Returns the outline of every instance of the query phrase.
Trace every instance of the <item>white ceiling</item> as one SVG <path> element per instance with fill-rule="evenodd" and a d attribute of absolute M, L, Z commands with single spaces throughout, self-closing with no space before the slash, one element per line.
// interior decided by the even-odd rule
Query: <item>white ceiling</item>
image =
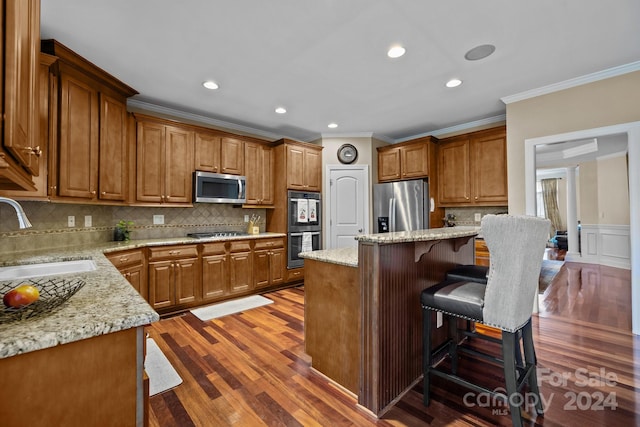
<path fill-rule="evenodd" d="M 140 92 L 134 99 L 141 104 L 190 113 L 270 138 L 287 137 L 307 142 L 324 136 L 368 133 L 395 141 L 471 122 L 504 118 L 505 108 L 501 98 L 640 60 L 640 2 L 636 0 L 536 0 L 432 1 L 420 0 L 232 0 L 42 0 L 42 39 L 54 38 Z M 475 46 L 488 43 L 497 46 L 494 55 L 479 61 L 465 61 L 464 54 Z M 407 48 L 406 56 L 393 60 L 386 56 L 387 49 L 398 42 Z M 209 78 L 221 85 L 217 91 L 206 91 L 200 84 Z M 444 83 L 454 76 L 465 82 L 456 89 L 445 88 Z M 287 107 L 288 113 L 280 116 L 273 111 L 278 106 Z M 331 121 L 340 124 L 335 130 L 326 128 Z"/>

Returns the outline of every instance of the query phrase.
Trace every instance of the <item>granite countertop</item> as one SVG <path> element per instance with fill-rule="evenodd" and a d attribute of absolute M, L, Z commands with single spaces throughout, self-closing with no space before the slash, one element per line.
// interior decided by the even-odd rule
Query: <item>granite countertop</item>
<path fill-rule="evenodd" d="M 358 247 L 353 247 L 351 248 L 342 248 L 312 251 L 299 253 L 299 256 L 303 258 L 352 267 L 358 267 Z"/>
<path fill-rule="evenodd" d="M 215 237 L 200 239 L 185 237 L 128 241 L 124 242 L 107 242 L 103 244 L 65 248 L 54 251 L 37 250 L 11 254 L 3 254 L 0 265 L 32 264 L 36 263 L 83 259 L 93 259 L 97 267 L 96 271 L 62 275 L 51 277 L 71 279 L 81 279 L 86 282 L 85 286 L 60 307 L 49 314 L 10 323 L 0 324 L 0 359 L 24 353 L 145 325 L 159 320 L 159 316 L 119 272 L 104 254 L 121 250 L 177 244 L 195 244 L 223 240 L 239 240 L 284 237 L 283 233 L 262 233 L 258 235 L 247 235 L 227 237 Z"/>
<path fill-rule="evenodd" d="M 447 239 L 451 239 L 460 237 L 475 236 L 480 232 L 480 228 L 473 226 L 457 226 L 453 227 L 438 228 L 410 231 L 384 233 L 363 235 L 356 236 L 355 239 L 361 242 L 384 244 L 421 241 L 426 241 Z"/>

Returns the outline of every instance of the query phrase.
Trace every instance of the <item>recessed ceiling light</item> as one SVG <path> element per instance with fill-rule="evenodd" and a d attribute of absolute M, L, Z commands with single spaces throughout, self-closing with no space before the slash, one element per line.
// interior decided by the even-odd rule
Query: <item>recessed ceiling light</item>
<path fill-rule="evenodd" d="M 330 123 L 329 125 L 328 123 L 328 127 L 333 129 L 338 127 L 338 124 L 334 123 Z"/>
<path fill-rule="evenodd" d="M 404 47 L 397 45 L 396 46 L 392 46 L 389 50 L 387 54 L 390 58 L 397 58 L 402 56 L 405 54 L 406 50 Z"/>
<path fill-rule="evenodd" d="M 495 50 L 495 46 L 490 44 L 486 44 L 484 45 L 480 45 L 475 47 L 468 51 L 465 55 L 465 59 L 472 61 L 479 60 L 487 57 L 491 55 Z"/>
<path fill-rule="evenodd" d="M 277 107 L 275 110 L 276 113 L 280 114 L 284 114 L 288 111 L 283 107 Z"/>
<path fill-rule="evenodd" d="M 218 84 L 213 81 L 205 81 L 204 83 L 203 81 L 203 86 L 208 89 L 213 90 L 217 89 L 219 88 Z"/>
<path fill-rule="evenodd" d="M 462 84 L 462 80 L 455 78 L 450 80 L 446 83 L 446 87 L 451 88 L 453 88 L 461 85 Z"/>

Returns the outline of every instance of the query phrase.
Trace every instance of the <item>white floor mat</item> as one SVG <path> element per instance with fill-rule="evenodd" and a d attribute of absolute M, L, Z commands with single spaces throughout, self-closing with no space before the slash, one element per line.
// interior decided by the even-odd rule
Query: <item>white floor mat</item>
<path fill-rule="evenodd" d="M 259 295 L 252 295 L 252 296 L 224 302 L 212 305 L 191 310 L 192 313 L 201 320 L 205 321 L 244 311 L 273 303 L 273 301 Z"/>
<path fill-rule="evenodd" d="M 172 366 L 155 341 L 151 338 L 147 338 L 147 353 L 144 366 L 149 378 L 149 395 L 151 396 L 168 390 L 177 386 L 182 383 L 182 379 Z"/>

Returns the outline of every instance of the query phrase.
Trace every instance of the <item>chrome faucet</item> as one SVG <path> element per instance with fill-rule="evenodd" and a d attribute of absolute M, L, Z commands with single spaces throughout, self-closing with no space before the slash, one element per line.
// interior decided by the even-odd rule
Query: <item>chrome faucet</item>
<path fill-rule="evenodd" d="M 12 199 L 4 197 L 0 197 L 0 202 L 6 203 L 13 207 L 16 211 L 20 228 L 23 229 L 32 227 L 32 225 L 28 219 L 20 204 L 16 201 Z"/>

